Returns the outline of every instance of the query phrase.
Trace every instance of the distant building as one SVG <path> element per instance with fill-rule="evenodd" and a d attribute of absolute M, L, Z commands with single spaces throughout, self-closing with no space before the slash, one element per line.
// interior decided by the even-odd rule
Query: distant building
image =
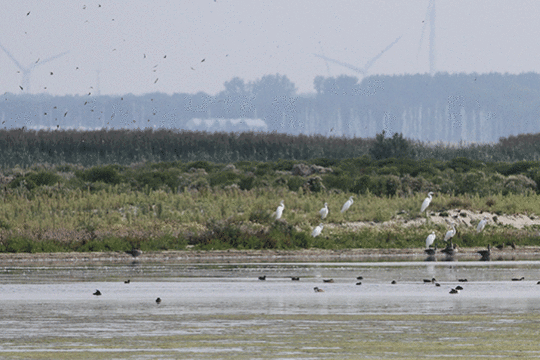
<path fill-rule="evenodd" d="M 217 118 L 207 119 L 193 118 L 185 123 L 184 128 L 186 130 L 197 131 L 218 132 L 222 131 L 227 132 L 244 132 L 248 131 L 261 132 L 266 132 L 268 128 L 267 124 L 261 119 L 242 118 L 238 119 L 231 119 Z"/>

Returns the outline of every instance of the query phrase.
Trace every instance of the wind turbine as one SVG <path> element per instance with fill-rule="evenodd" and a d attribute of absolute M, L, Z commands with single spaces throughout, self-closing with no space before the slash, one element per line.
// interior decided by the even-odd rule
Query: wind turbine
<path fill-rule="evenodd" d="M 401 35 L 385 48 L 378 54 L 366 63 L 363 68 L 358 67 L 341 61 L 326 57 L 325 55 L 313 54 L 316 56 L 327 61 L 337 64 L 350 69 L 364 76 L 366 76 L 369 69 L 381 56 L 400 40 L 402 36 Z"/>
<path fill-rule="evenodd" d="M 422 44 L 427 23 L 429 22 L 430 31 L 429 38 L 429 49 L 430 75 L 434 75 L 436 71 L 435 45 L 435 20 L 436 16 L 435 5 L 435 0 L 429 0 L 428 6 L 425 18 L 423 22 L 422 30 L 419 47 L 418 53 L 420 52 L 420 48 Z"/>
<path fill-rule="evenodd" d="M 69 51 L 61 53 L 51 57 L 44 60 L 39 59 L 31 64 L 25 67 L 20 64 L 11 54 L 5 47 L 0 44 L 0 47 L 6 54 L 15 64 L 20 70 L 22 74 L 22 87 L 21 85 L 22 90 L 28 93 L 30 92 L 30 79 L 31 73 L 34 68 L 56 59 L 70 52 Z"/>

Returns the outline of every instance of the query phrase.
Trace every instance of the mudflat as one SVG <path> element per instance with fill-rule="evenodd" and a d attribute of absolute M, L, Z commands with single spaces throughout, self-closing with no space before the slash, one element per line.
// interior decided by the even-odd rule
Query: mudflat
<path fill-rule="evenodd" d="M 198 250 L 142 252 L 139 256 L 135 257 L 125 252 L 76 252 L 54 253 L 0 253 L 0 264 L 21 263 L 118 263 L 129 261 L 168 262 L 278 262 L 364 261 L 423 261 L 429 258 L 422 248 L 406 248 L 404 249 L 351 249 L 335 250 L 313 249 L 291 250 L 224 250 L 202 251 Z M 540 259 L 540 247 L 532 246 L 522 246 L 515 249 L 508 247 L 501 250 L 492 249 L 491 260 L 531 260 Z M 481 260 L 478 251 L 486 248 L 470 247 L 472 248 L 459 248 L 452 260 L 463 261 Z M 439 251 L 428 260 L 451 260 Z"/>

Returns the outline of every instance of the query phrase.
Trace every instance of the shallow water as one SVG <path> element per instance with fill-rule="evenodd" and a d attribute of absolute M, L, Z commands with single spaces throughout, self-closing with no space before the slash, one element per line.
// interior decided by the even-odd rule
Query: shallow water
<path fill-rule="evenodd" d="M 540 346 L 537 341 L 540 330 L 540 261 L 510 262 L 422 263 L 418 262 L 374 263 L 208 264 L 201 265 L 134 263 L 110 266 L 0 266 L 0 358 L 201 358 L 413 358 L 438 356 L 485 357 L 536 357 L 540 355 Z M 450 289 L 460 284 L 464 289 L 457 295 L 449 294 Z M 434 277 L 442 286 L 422 282 Z M 315 285 L 325 290 L 320 293 L 313 292 Z M 267 281 L 258 281 L 260 275 L 267 275 Z M 299 276 L 301 281 L 291 281 L 291 276 Z M 323 279 L 334 279 L 334 283 L 324 283 Z M 162 299 L 161 305 L 154 302 L 157 296 Z M 91 295 L 97 288 L 102 296 Z M 488 348 L 482 345 L 487 341 L 492 345 Z M 524 281 L 511 281 L 524 276 Z"/>

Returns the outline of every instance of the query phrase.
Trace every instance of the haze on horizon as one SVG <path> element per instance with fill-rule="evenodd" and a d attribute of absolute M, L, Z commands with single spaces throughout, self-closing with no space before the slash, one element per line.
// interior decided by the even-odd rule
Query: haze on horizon
<path fill-rule="evenodd" d="M 331 1 L 309 0 L 257 2 L 246 0 L 157 1 L 150 3 L 139 0 L 99 0 L 42 2 L 37 0 L 12 2 L 0 15 L 0 43 L 22 67 L 34 67 L 30 76 L 31 94 L 72 95 L 100 94 L 105 95 L 160 93 L 217 93 L 224 89 L 223 84 L 236 76 L 251 82 L 268 74 L 284 74 L 296 85 L 298 93 L 314 92 L 313 81 L 316 76 L 361 76 L 354 71 L 333 63 L 328 63 L 312 54 L 319 54 L 361 67 L 399 37 L 399 41 L 381 56 L 369 70 L 369 74 L 412 74 L 429 72 L 429 56 L 428 51 L 429 25 L 422 31 L 430 0 L 401 1 L 349 0 Z M 463 0 L 447 1 L 436 0 L 436 71 L 452 73 L 507 73 L 540 72 L 540 64 L 536 56 L 540 51 L 540 44 L 536 40 L 540 31 L 540 2 L 528 0 L 515 1 L 491 0 L 467 1 Z M 21 68 L 0 48 L 0 93 L 23 94 Z M 49 61 L 45 60 L 65 52 L 69 52 Z"/>

